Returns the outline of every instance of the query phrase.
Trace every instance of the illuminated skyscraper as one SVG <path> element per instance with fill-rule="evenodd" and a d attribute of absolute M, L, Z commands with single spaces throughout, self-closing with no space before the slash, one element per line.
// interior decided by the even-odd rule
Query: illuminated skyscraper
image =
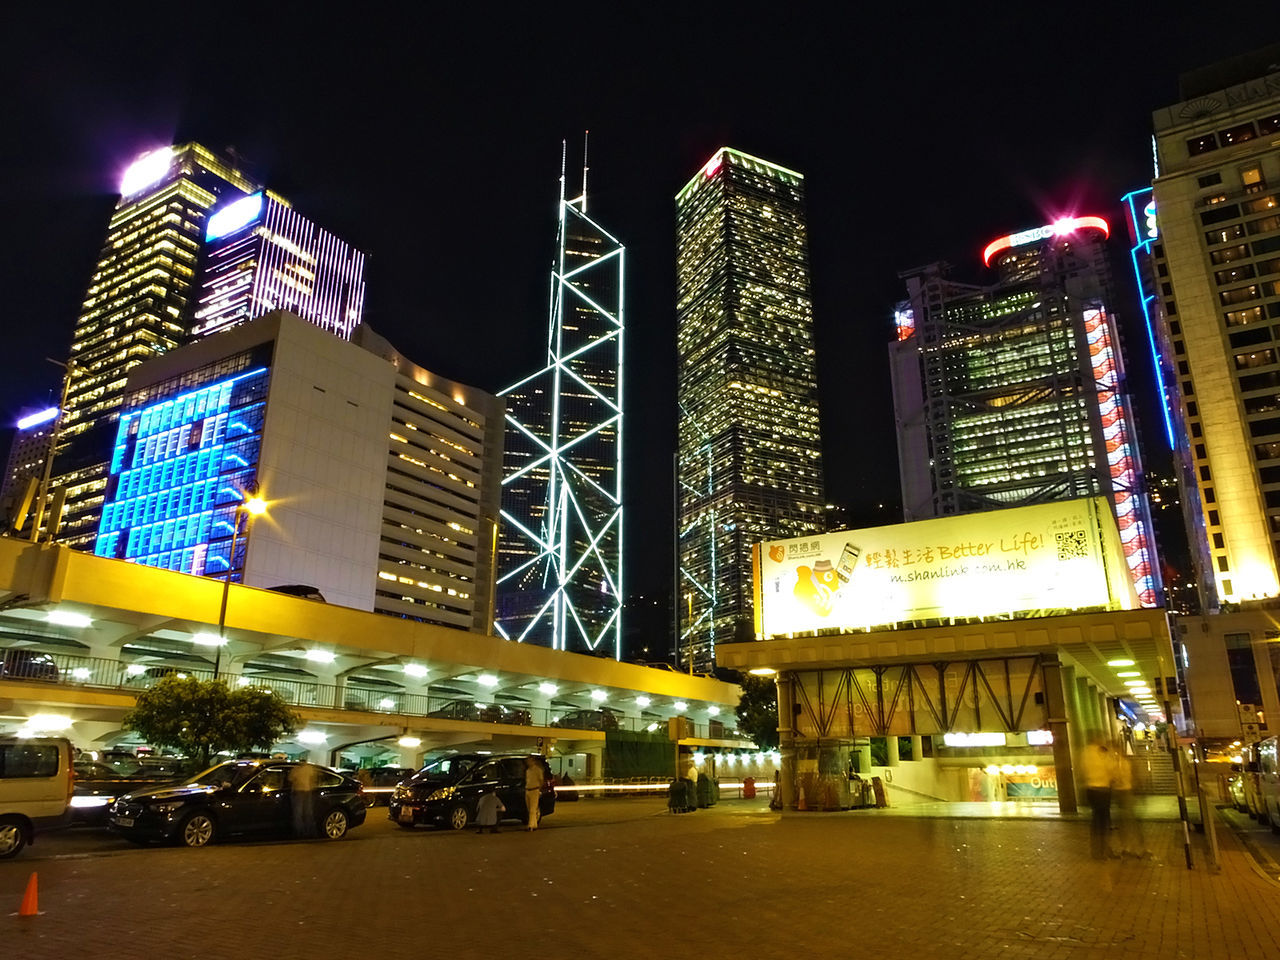
<path fill-rule="evenodd" d="M 110 220 L 107 236 L 75 327 L 71 348 L 67 404 L 59 425 L 53 485 L 67 489 L 66 511 L 60 539 L 82 549 L 93 549 L 127 375 L 132 367 L 184 343 L 208 213 L 221 201 L 254 192 L 257 187 L 229 163 L 195 143 L 158 149 L 141 157 L 126 170 L 121 185 L 121 197 Z"/>
<path fill-rule="evenodd" d="M 493 545 L 500 491 L 504 403 L 488 393 L 438 376 L 411 362 L 363 324 L 348 343 L 287 312 L 278 311 L 160 356 L 130 372 L 95 551 L 102 556 L 262 587 L 301 583 L 316 589 L 331 603 L 486 633 L 492 616 Z M 237 509 L 252 489 L 268 501 L 268 515 L 236 533 Z"/>
<path fill-rule="evenodd" d="M 200 290 L 190 330 L 193 337 L 207 336 L 277 309 L 287 310 L 346 340 L 362 318 L 364 295 L 364 254 L 298 214 L 286 201 L 270 191 L 261 191 L 223 204 L 210 217 L 204 233 L 205 244 Z"/>
<path fill-rule="evenodd" d="M 823 483 L 803 175 L 727 147 L 719 149 L 677 195 L 678 466 L 678 656 L 703 670 L 714 666 L 715 646 L 751 629 L 752 605 L 751 548 L 760 541 L 801 536 L 823 530 Z"/>
<path fill-rule="evenodd" d="M 999 271 L 998 282 L 984 287 L 950 281 L 945 264 L 934 264 L 905 273 L 909 298 L 896 310 L 897 340 L 890 348 L 905 520 L 912 520 L 1103 494 L 1113 503 L 1134 589 L 1144 606 L 1159 604 L 1161 592 L 1148 506 L 1112 308 L 1113 300 L 1105 243 L 1110 226 L 1100 217 L 1079 217 L 1000 238 L 987 246 L 983 259 Z"/>
<path fill-rule="evenodd" d="M 502 392 L 508 404 L 495 629 L 508 639 L 620 658 L 622 630 L 622 359 L 623 355 L 625 247 L 587 214 L 586 169 L 580 197 L 568 201 L 562 169 L 555 262 L 553 266 L 545 366 Z"/>
<path fill-rule="evenodd" d="M 1198 568 L 1203 609 L 1280 597 L 1280 345 L 1280 129 L 1280 45 L 1182 77 L 1181 102 L 1154 112 L 1157 170 L 1152 190 L 1157 237 L 1149 247 L 1156 280 L 1149 293 L 1151 313 L 1172 352 L 1171 413 L 1188 457 L 1182 496 L 1192 515 L 1189 534 Z"/>

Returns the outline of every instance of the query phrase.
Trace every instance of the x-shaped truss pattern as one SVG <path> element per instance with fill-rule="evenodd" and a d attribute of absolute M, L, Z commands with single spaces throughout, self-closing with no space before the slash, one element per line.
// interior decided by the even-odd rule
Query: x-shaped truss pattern
<path fill-rule="evenodd" d="M 586 195 L 566 202 L 562 174 L 556 261 L 552 268 L 546 363 L 543 368 L 501 392 L 508 402 L 496 631 L 510 640 L 621 657 L 622 567 L 622 406 L 623 306 L 625 247 L 586 215 Z"/>

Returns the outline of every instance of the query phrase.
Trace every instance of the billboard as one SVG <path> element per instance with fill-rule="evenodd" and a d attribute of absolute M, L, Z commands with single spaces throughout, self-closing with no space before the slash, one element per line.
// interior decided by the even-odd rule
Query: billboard
<path fill-rule="evenodd" d="M 761 543 L 754 548 L 756 634 L 763 637 L 823 630 L 859 630 L 918 620 L 1030 615 L 1045 611 L 1088 609 L 1134 609 L 1138 606 L 1115 519 L 1104 496 Z"/>

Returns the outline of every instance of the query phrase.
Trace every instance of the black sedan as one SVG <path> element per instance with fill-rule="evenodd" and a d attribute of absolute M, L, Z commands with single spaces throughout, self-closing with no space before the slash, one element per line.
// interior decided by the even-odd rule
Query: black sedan
<path fill-rule="evenodd" d="M 364 822 L 367 806 L 361 783 L 354 778 L 313 764 L 284 761 L 237 760 L 220 764 L 181 783 L 162 788 L 125 794 L 110 806 L 107 821 L 109 829 L 136 843 L 167 841 L 200 848 L 214 840 L 237 835 L 250 837 L 288 834 L 295 830 L 295 804 L 303 807 L 298 813 L 305 831 L 336 840 Z"/>
<path fill-rule="evenodd" d="M 126 793 L 148 790 L 184 779 L 180 775 L 160 766 L 135 766 L 132 772 L 127 773 L 116 766 L 96 761 L 81 760 L 74 763 L 75 777 L 74 792 L 70 802 L 73 824 L 101 825 L 105 823 L 109 806 L 116 798 Z"/>

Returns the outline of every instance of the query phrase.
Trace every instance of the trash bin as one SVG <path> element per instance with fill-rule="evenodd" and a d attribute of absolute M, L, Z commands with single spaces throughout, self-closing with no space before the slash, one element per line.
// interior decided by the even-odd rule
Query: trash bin
<path fill-rule="evenodd" d="M 754 799 L 756 795 L 755 779 L 748 776 L 743 779 L 742 795 L 744 799 Z"/>

